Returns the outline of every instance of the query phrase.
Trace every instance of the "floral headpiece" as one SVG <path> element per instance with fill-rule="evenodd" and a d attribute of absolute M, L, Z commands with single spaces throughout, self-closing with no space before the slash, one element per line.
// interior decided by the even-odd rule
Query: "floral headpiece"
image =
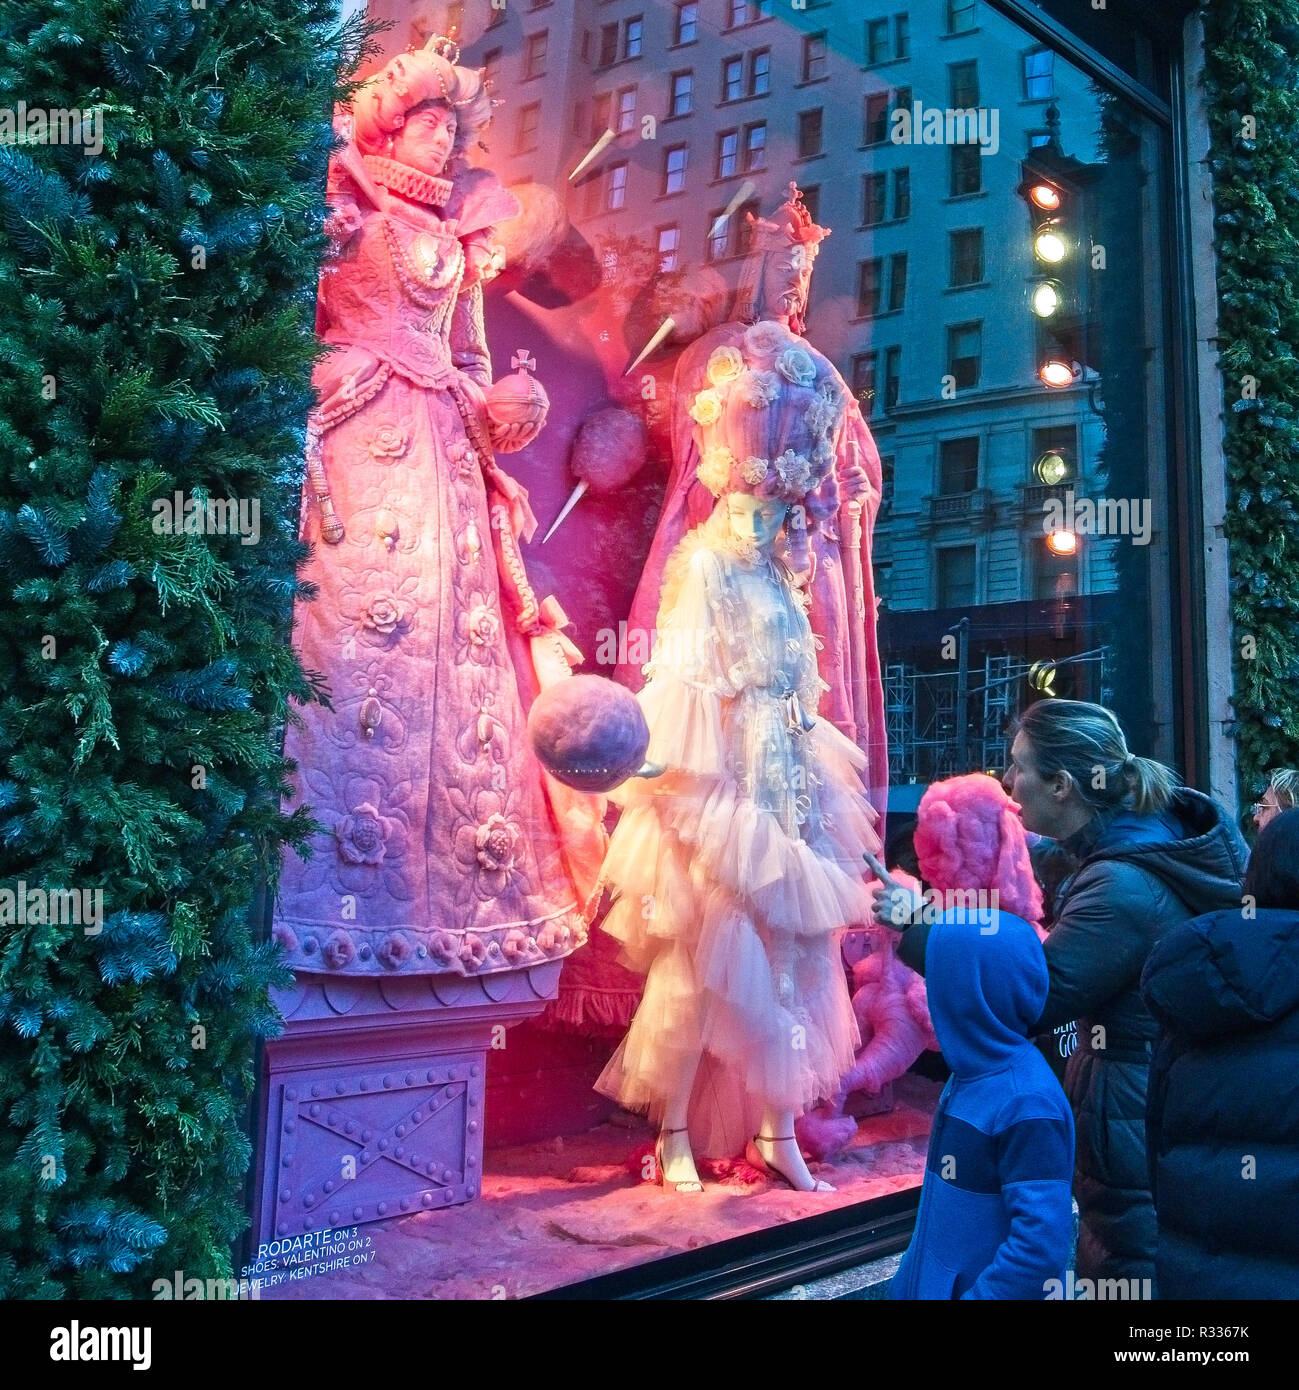
<path fill-rule="evenodd" d="M 701 459 L 695 475 L 716 497 L 739 491 L 796 505 L 821 486 L 833 467 L 833 442 L 847 406 L 833 372 L 821 370 L 814 355 L 779 323 L 764 320 L 745 329 L 742 347 L 719 345 L 708 357 L 705 369 L 708 384 L 696 393 L 687 411 L 699 428 Z"/>

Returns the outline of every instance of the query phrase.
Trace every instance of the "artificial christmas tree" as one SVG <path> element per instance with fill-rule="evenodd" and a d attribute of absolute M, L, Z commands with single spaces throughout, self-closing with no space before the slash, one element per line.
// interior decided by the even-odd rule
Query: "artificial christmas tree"
<path fill-rule="evenodd" d="M 21 891 L 27 911 L 0 920 L 0 1297 L 141 1297 L 155 1277 L 228 1275 L 230 1245 L 246 1223 L 242 1191 L 251 1148 L 244 1126 L 256 1041 L 280 1026 L 267 989 L 289 978 L 249 913 L 259 882 L 272 880 L 282 844 L 304 842 L 310 817 L 279 812 L 285 769 L 279 745 L 290 702 L 318 694 L 291 654 L 286 633 L 302 551 L 296 531 L 311 366 L 319 350 L 312 332 L 332 106 L 365 41 L 357 23 L 340 29 L 334 0 L 7 0 L 0 18 L 0 91 L 21 115 L 0 154 L 0 624 L 9 667 L 0 700 L 0 888 Z M 56 910 L 62 889 L 103 910 L 72 924 Z"/>

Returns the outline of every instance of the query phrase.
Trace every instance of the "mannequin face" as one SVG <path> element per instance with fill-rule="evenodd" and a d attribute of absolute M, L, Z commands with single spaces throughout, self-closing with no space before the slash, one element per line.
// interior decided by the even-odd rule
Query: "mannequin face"
<path fill-rule="evenodd" d="M 1063 839 L 1081 829 L 1091 819 L 1091 812 L 1079 796 L 1070 778 L 1060 771 L 1047 779 L 1038 771 L 1030 744 L 1022 731 L 1017 733 L 1012 746 L 1010 764 L 1003 778 L 1003 787 L 1019 805 L 1022 823 L 1028 831 L 1055 839 Z"/>
<path fill-rule="evenodd" d="M 726 497 L 725 501 L 731 534 L 735 539 L 754 544 L 764 552 L 769 550 L 783 526 L 788 510 L 787 503 L 772 499 L 761 499 L 750 494 L 733 492 Z"/>
<path fill-rule="evenodd" d="M 810 291 L 810 283 L 814 254 L 804 244 L 790 244 L 768 256 L 763 272 L 762 297 L 767 315 L 786 323 L 791 316 L 801 316 L 805 311 Z"/>
<path fill-rule="evenodd" d="M 421 104 L 407 113 L 404 126 L 394 134 L 390 156 L 399 162 L 434 176 L 440 176 L 451 155 L 457 128 L 457 119 L 454 110 L 446 103 L 435 101 Z"/>

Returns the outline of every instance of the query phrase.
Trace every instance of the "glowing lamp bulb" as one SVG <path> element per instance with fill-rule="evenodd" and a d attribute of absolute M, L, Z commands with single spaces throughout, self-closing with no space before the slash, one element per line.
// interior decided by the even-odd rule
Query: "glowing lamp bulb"
<path fill-rule="evenodd" d="M 1056 232 L 1048 228 L 1039 232 L 1035 238 L 1034 245 L 1035 253 L 1041 261 L 1051 264 L 1057 264 L 1064 260 L 1066 253 L 1066 247 L 1063 238 Z"/>
<path fill-rule="evenodd" d="M 1039 371 L 1040 378 L 1048 387 L 1061 388 L 1070 386 L 1074 380 L 1074 370 L 1070 364 L 1057 360 L 1052 360 L 1043 364 Z"/>
<path fill-rule="evenodd" d="M 1032 202 L 1038 207 L 1046 211 L 1053 211 L 1059 208 L 1061 201 L 1060 193 L 1057 189 L 1046 183 L 1039 183 L 1032 187 L 1029 195 Z"/>
<path fill-rule="evenodd" d="M 1050 317 L 1056 313 L 1060 304 L 1060 296 L 1057 288 L 1052 282 L 1044 282 L 1035 287 L 1032 297 L 1032 310 L 1038 317 L 1045 318 Z"/>
<path fill-rule="evenodd" d="M 1049 486 L 1055 486 L 1062 482 L 1068 475 L 1068 467 L 1062 456 L 1054 452 L 1048 452 L 1039 459 L 1036 465 L 1036 472 L 1041 482 Z"/>
<path fill-rule="evenodd" d="M 1046 538 L 1046 545 L 1053 553 L 1059 556 L 1069 556 L 1076 553 L 1078 542 L 1076 533 L 1068 530 L 1058 530 L 1050 533 Z"/>

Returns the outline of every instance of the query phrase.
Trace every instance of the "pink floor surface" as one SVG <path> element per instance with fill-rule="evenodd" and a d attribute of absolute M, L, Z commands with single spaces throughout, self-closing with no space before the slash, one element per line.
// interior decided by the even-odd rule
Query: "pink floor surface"
<path fill-rule="evenodd" d="M 343 1268 L 324 1269 L 325 1257 L 312 1255 L 286 1267 L 293 1276 L 262 1290 L 262 1299 L 498 1299 L 524 1296 L 916 1186 L 921 1182 L 930 1125 L 941 1086 L 910 1073 L 895 1083 L 895 1108 L 862 1121 L 854 1144 L 831 1164 L 812 1164 L 812 1172 L 836 1185 L 835 1193 L 803 1194 L 767 1180 L 745 1187 L 706 1182 L 703 1194 L 681 1194 L 632 1179 L 626 1167 L 629 1155 L 648 1138 L 648 1131 L 605 1124 L 579 1136 L 488 1151 L 480 1199 L 449 1210 L 421 1213 L 360 1227 L 355 1240 L 364 1246 Z"/>

